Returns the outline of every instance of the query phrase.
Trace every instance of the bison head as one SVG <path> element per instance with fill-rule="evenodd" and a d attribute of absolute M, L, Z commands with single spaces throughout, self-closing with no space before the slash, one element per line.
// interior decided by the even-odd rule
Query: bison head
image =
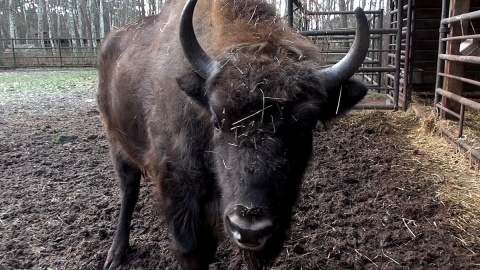
<path fill-rule="evenodd" d="M 367 91 L 366 87 L 350 78 L 360 66 L 368 51 L 369 33 L 366 17 L 361 9 L 355 10 L 357 21 L 357 36 L 347 56 L 330 68 L 318 70 L 316 63 L 301 59 L 298 50 L 273 42 L 235 46 L 216 60 L 208 56 L 198 43 L 193 30 L 192 16 L 196 0 L 188 1 L 182 15 L 180 35 L 183 51 L 197 74 L 183 77 L 178 80 L 181 88 L 211 114 L 213 154 L 216 161 L 217 181 L 222 193 L 223 203 L 223 219 L 225 231 L 236 244 L 255 258 L 258 265 L 268 265 L 281 250 L 285 235 L 290 223 L 291 211 L 298 195 L 300 184 L 312 150 L 312 132 L 318 121 L 324 122 L 349 109 L 364 97 Z"/>

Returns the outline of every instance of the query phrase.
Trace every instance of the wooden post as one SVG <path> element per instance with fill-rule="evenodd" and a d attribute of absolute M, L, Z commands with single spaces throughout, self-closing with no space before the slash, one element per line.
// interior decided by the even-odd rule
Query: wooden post
<path fill-rule="evenodd" d="M 470 0 L 450 0 L 450 17 L 470 12 Z M 464 62 L 446 61 L 445 66 L 445 73 L 461 77 L 464 77 Z M 463 82 L 449 78 L 444 79 L 443 89 L 447 91 L 461 96 L 463 92 Z M 466 35 L 469 27 L 468 20 L 458 23 L 451 24 L 450 36 L 455 36 Z M 459 51 L 461 40 L 453 40 L 447 42 L 447 54 L 460 55 Z M 459 104 L 442 96 L 442 105 L 451 110 L 458 113 L 460 112 L 460 104 Z M 456 119 L 443 111 L 440 117 L 450 119 Z"/>

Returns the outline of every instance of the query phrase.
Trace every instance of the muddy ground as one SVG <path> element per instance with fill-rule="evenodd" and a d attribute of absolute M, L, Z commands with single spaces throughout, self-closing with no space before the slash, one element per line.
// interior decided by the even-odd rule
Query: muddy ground
<path fill-rule="evenodd" d="M 328 132 L 319 126 L 315 132 L 315 154 L 305 180 L 288 241 L 272 269 L 480 269 L 480 229 L 473 227 L 458 226 L 452 220 L 463 213 L 462 206 L 455 202 L 440 200 L 436 195 L 436 187 L 448 178 L 437 164 L 442 163 L 439 157 L 410 143 L 409 136 L 421 136 L 419 121 L 407 113 L 353 112 L 347 117 L 330 124 Z M 82 89 L 53 94 L 30 94 L 1 103 L 0 110 L 0 269 L 101 269 L 114 233 L 119 207 L 119 197 L 105 139 L 96 109 L 93 90 Z M 132 225 L 131 248 L 124 269 L 178 269 L 169 249 L 169 237 L 155 207 L 155 194 L 152 183 L 144 181 Z M 220 247 L 211 269 L 245 269 L 230 243 L 226 242 Z M 448 172 L 461 178 L 461 172 Z"/>

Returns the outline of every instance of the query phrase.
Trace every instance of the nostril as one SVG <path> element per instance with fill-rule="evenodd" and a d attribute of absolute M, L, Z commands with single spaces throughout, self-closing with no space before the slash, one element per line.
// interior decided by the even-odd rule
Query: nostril
<path fill-rule="evenodd" d="M 262 207 L 248 208 L 244 206 L 240 205 L 236 205 L 229 213 L 227 216 L 232 224 L 240 229 L 243 229 L 257 231 L 273 226 L 273 221 L 269 212 L 266 208 Z"/>
<path fill-rule="evenodd" d="M 235 214 L 244 218 L 251 219 L 255 218 L 256 217 L 261 217 L 266 216 L 268 215 L 268 211 L 269 210 L 264 207 L 257 207 L 249 208 L 242 205 L 237 205 L 232 209 L 232 214 Z"/>

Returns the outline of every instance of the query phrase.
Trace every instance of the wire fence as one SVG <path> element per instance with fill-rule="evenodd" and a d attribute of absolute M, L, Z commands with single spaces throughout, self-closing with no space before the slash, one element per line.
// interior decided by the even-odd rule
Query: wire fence
<path fill-rule="evenodd" d="M 92 67 L 97 65 L 97 52 L 101 40 L 96 40 L 89 38 L 70 39 L 62 38 L 48 39 L 30 38 L 28 39 L 0 39 L 0 69 L 30 68 L 35 67 Z"/>

